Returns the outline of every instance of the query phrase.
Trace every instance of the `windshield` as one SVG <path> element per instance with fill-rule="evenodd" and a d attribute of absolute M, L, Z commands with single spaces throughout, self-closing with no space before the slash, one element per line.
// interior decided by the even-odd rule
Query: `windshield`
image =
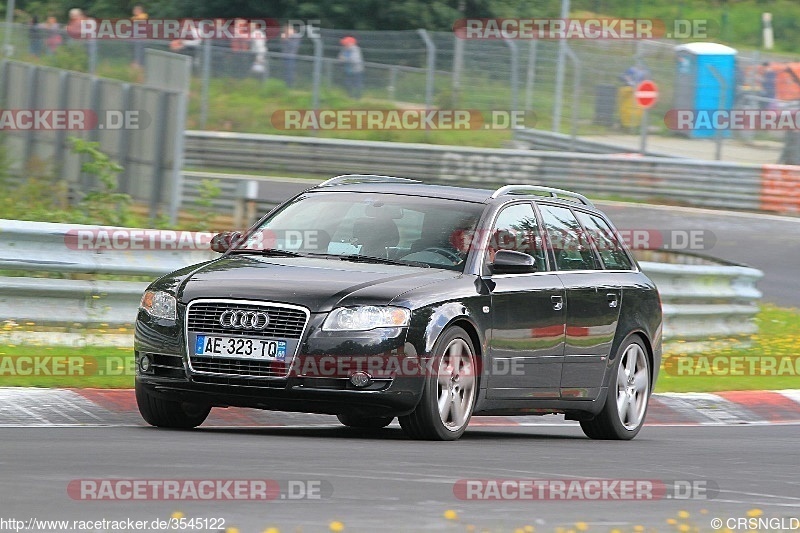
<path fill-rule="evenodd" d="M 306 194 L 286 205 L 263 223 L 236 251 L 275 249 L 292 251 L 305 255 L 318 255 L 340 259 L 363 260 L 367 258 L 375 258 L 389 262 L 402 262 L 410 265 L 462 270 L 467 256 L 470 239 L 465 237 L 473 233 L 483 208 L 482 204 L 452 200 L 388 194 L 331 192 Z"/>

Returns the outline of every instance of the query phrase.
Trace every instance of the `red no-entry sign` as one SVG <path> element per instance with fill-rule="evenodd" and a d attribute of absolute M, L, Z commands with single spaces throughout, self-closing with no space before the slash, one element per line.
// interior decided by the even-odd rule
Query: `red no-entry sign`
<path fill-rule="evenodd" d="M 658 96 L 658 89 L 654 81 L 646 80 L 640 83 L 636 88 L 634 92 L 634 97 L 637 104 L 641 107 L 646 109 L 651 107 L 656 103 Z"/>

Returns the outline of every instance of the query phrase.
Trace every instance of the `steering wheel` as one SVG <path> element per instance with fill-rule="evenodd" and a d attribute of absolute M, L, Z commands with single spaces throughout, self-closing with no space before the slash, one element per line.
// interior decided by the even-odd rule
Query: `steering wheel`
<path fill-rule="evenodd" d="M 453 262 L 453 264 L 457 264 L 461 262 L 462 258 L 455 253 L 443 248 L 435 247 L 425 248 L 422 252 L 432 252 L 442 256 Z"/>

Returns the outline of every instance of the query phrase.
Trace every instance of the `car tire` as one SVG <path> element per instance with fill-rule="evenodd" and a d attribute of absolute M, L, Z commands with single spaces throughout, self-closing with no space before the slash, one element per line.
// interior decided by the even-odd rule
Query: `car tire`
<path fill-rule="evenodd" d="M 380 429 L 389 425 L 394 419 L 394 417 L 365 417 L 348 414 L 336 414 L 337 418 L 343 425 L 354 428 L 369 429 Z"/>
<path fill-rule="evenodd" d="M 207 405 L 196 404 L 184 402 L 165 400 L 151 394 L 144 386 L 137 382 L 135 388 L 135 395 L 140 414 L 147 423 L 153 426 L 165 428 L 188 429 L 196 427 L 203 423 L 209 414 L 211 407 Z"/>
<path fill-rule="evenodd" d="M 630 440 L 638 434 L 644 423 L 651 390 L 651 378 L 652 374 L 648 352 L 639 336 L 635 335 L 628 338 L 618 349 L 615 365 L 609 380 L 608 391 L 603 409 L 595 418 L 579 422 L 583 431 L 589 438 L 603 440 Z"/>
<path fill-rule="evenodd" d="M 399 417 L 400 425 L 410 438 L 418 440 L 434 440 L 449 441 L 459 439 L 469 424 L 478 390 L 476 356 L 472 340 L 465 330 L 459 327 L 451 327 L 442 334 L 434 345 L 433 354 L 433 364 L 429 366 L 431 375 L 424 376 L 425 382 L 420 401 L 414 411 L 408 415 Z"/>

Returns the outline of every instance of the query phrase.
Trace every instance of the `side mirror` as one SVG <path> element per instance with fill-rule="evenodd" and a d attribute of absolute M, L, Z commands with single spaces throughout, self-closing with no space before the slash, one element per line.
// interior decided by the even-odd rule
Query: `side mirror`
<path fill-rule="evenodd" d="M 220 253 L 224 253 L 236 245 L 240 244 L 243 236 L 240 232 L 232 231 L 234 232 L 225 232 L 215 235 L 212 239 L 210 245 L 211 250 Z"/>
<path fill-rule="evenodd" d="M 495 255 L 494 261 L 490 266 L 492 273 L 499 274 L 531 273 L 536 271 L 535 261 L 533 257 L 527 254 L 511 250 L 498 250 Z"/>

